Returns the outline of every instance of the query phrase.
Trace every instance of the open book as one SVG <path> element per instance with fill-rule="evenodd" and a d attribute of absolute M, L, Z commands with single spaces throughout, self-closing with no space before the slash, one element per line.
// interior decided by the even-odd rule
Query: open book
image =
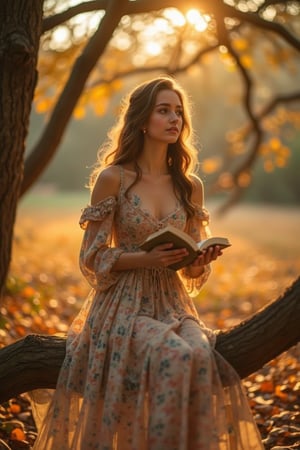
<path fill-rule="evenodd" d="M 140 246 L 141 250 L 149 251 L 159 245 L 173 242 L 173 249 L 180 248 L 185 248 L 188 250 L 188 254 L 179 262 L 167 267 L 176 270 L 177 270 L 192 263 L 202 251 L 213 245 L 218 245 L 222 248 L 229 247 L 231 244 L 227 238 L 223 237 L 211 237 L 197 243 L 185 232 L 171 225 L 169 225 L 148 236 Z"/>

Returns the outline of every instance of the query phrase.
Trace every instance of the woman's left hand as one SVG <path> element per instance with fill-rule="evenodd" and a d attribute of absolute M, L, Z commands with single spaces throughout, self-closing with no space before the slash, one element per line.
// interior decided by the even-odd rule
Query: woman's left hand
<path fill-rule="evenodd" d="M 207 265 L 214 260 L 215 260 L 220 256 L 222 255 L 222 251 L 220 246 L 216 245 L 215 246 L 211 246 L 204 250 L 190 266 L 195 267 Z"/>
<path fill-rule="evenodd" d="M 190 277 L 195 278 L 203 274 L 205 270 L 205 266 L 210 264 L 212 261 L 217 259 L 222 253 L 220 246 L 210 246 L 200 254 L 194 262 L 188 266 L 187 267 L 187 272 Z"/>

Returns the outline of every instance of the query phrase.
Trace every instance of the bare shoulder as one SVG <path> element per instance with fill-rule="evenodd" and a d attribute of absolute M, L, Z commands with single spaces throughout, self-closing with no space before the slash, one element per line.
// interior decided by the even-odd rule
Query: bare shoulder
<path fill-rule="evenodd" d="M 109 166 L 101 171 L 97 178 L 91 194 L 91 204 L 94 205 L 98 203 L 108 197 L 112 196 L 117 197 L 118 195 L 120 183 L 120 171 L 119 167 L 115 166 Z"/>
<path fill-rule="evenodd" d="M 192 202 L 202 207 L 204 202 L 204 188 L 202 180 L 196 175 L 191 173 L 190 177 L 193 187 L 192 198 Z"/>

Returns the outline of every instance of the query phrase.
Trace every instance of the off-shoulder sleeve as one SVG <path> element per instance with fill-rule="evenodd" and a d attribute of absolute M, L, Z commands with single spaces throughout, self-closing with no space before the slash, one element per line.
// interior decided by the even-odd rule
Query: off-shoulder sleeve
<path fill-rule="evenodd" d="M 112 267 L 119 257 L 123 250 L 112 246 L 113 221 L 117 203 L 115 197 L 111 196 L 92 206 L 87 206 L 82 212 L 79 223 L 84 232 L 79 258 L 80 268 L 87 280 L 93 288 L 103 291 L 107 289 L 118 281 L 120 273 L 112 271 Z"/>
<path fill-rule="evenodd" d="M 193 217 L 188 220 L 186 228 L 186 232 L 197 242 L 210 237 L 209 222 L 209 215 L 208 211 L 204 208 L 196 207 L 195 213 Z M 188 269 L 186 268 L 182 269 L 179 273 L 189 293 L 190 293 L 196 296 L 202 286 L 207 280 L 211 271 L 210 265 L 206 265 L 203 273 L 199 277 L 195 278 L 191 278 L 188 274 Z"/>

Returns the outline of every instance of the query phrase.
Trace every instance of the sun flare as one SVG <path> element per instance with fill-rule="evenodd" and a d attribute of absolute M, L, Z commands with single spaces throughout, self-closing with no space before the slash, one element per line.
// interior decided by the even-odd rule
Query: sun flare
<path fill-rule="evenodd" d="M 194 26 L 194 27 L 197 31 L 202 32 L 206 30 L 208 25 L 207 18 L 207 16 L 202 15 L 198 10 L 194 9 L 189 9 L 186 14 L 186 18 L 189 23 Z"/>
<path fill-rule="evenodd" d="M 138 59 L 140 63 L 144 64 L 149 57 L 154 58 L 158 57 L 166 51 L 176 45 L 176 35 L 182 31 L 192 36 L 191 41 L 195 38 L 195 33 L 203 33 L 207 29 L 210 18 L 195 8 L 190 8 L 184 13 L 173 7 L 164 9 L 159 16 L 150 21 L 145 21 L 138 16 L 134 17 L 124 16 L 121 21 L 121 26 L 112 38 L 111 43 L 113 47 L 125 52 L 130 50 L 135 40 L 139 42 L 141 51 L 139 51 L 134 59 Z M 46 49 L 61 51 L 65 51 L 73 45 L 82 42 L 86 38 L 93 34 L 105 13 L 103 10 L 97 12 L 80 14 L 70 19 L 69 24 L 64 24 L 57 27 L 52 33 L 44 47 Z M 71 7 L 77 4 L 80 0 L 66 0 Z M 134 38 L 132 31 L 137 34 Z M 185 50 L 189 53 L 188 46 Z M 190 46 L 193 48 L 193 41 Z"/>
<path fill-rule="evenodd" d="M 201 32 L 205 31 L 208 25 L 208 16 L 201 14 L 198 10 L 194 8 L 190 9 L 184 14 L 175 8 L 169 8 L 164 11 L 164 16 L 170 21 L 173 26 L 178 27 L 182 27 L 188 23 L 193 26 L 195 30 Z"/>

